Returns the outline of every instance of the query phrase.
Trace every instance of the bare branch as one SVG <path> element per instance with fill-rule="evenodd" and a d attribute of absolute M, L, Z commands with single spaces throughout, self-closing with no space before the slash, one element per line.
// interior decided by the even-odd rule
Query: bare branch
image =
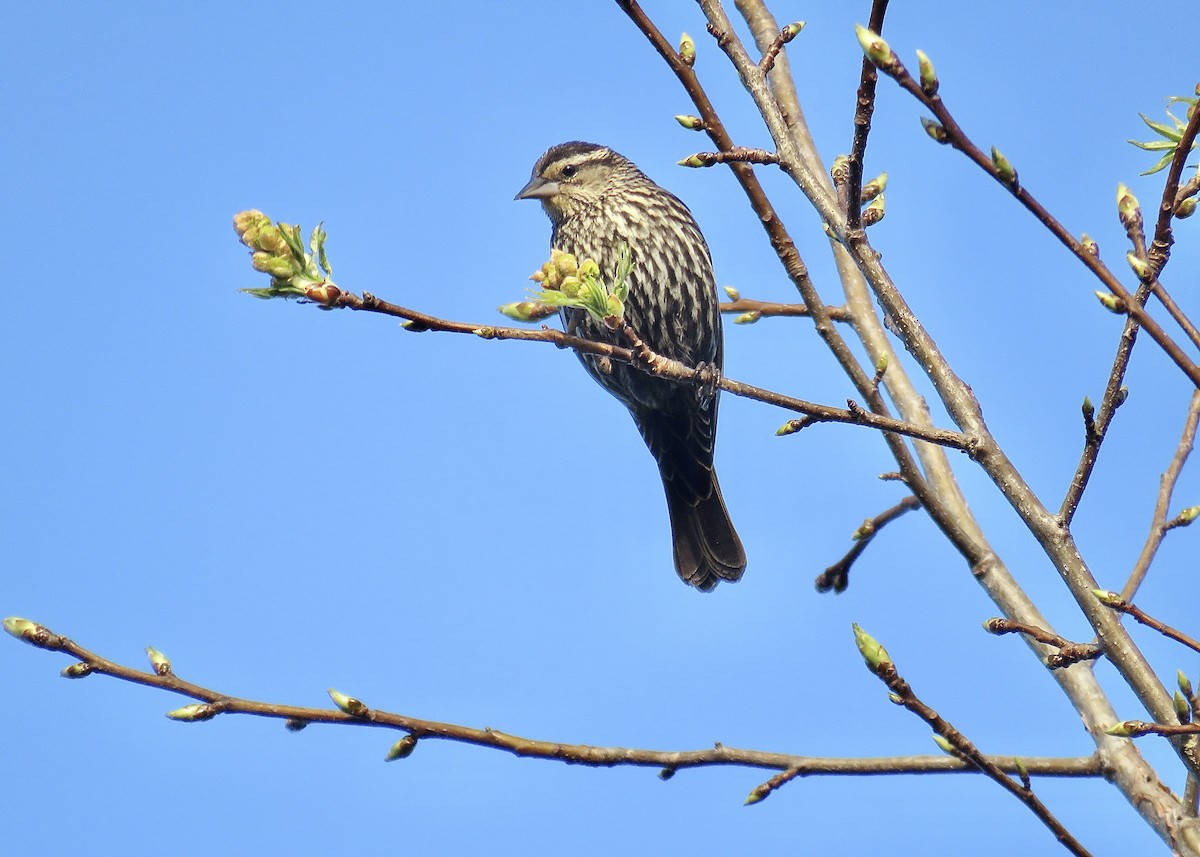
<path fill-rule="evenodd" d="M 1167 517 L 1175 487 L 1193 447 L 1200 419 L 1200 391 L 1195 391 L 1192 395 L 1184 428 L 1174 454 L 1165 472 L 1161 475 L 1158 495 L 1149 530 L 1143 547 L 1127 581 L 1121 591 L 1121 598 L 1128 600 L 1133 598 L 1149 570 L 1151 564 L 1166 534 L 1173 527 Z"/>
<path fill-rule="evenodd" d="M 867 518 L 853 535 L 854 544 L 842 559 L 830 566 L 816 578 L 815 585 L 818 592 L 826 592 L 832 590 L 836 593 L 844 592 L 848 585 L 848 574 L 851 567 L 882 527 L 909 511 L 920 508 L 920 501 L 914 496 L 909 496 L 904 498 L 897 504 L 872 518 Z"/>
<path fill-rule="evenodd" d="M 1001 618 L 992 618 L 983 623 L 985 630 L 992 634 L 1001 635 L 1012 633 L 1020 633 L 1047 645 L 1056 647 L 1059 651 L 1046 657 L 1046 665 L 1051 669 L 1059 669 L 1080 661 L 1095 659 L 1102 654 L 1100 647 L 1093 643 L 1086 644 L 1070 641 L 1061 636 L 1031 625 Z"/>

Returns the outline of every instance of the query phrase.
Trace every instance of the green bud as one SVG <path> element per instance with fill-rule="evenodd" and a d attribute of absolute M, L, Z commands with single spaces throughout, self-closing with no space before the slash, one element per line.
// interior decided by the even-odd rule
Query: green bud
<path fill-rule="evenodd" d="M 871 537 L 875 534 L 876 529 L 872 521 L 867 520 L 858 528 L 852 533 L 851 538 L 854 541 L 860 541 Z"/>
<path fill-rule="evenodd" d="M 933 65 L 928 56 L 922 51 L 918 49 L 916 52 L 919 64 L 919 78 L 923 92 L 927 95 L 931 97 L 937 93 L 939 86 L 939 82 Z"/>
<path fill-rule="evenodd" d="M 624 314 L 624 304 L 616 295 L 608 295 L 606 303 L 606 314 L 617 319 L 623 318 Z"/>
<path fill-rule="evenodd" d="M 1188 197 L 1180 202 L 1174 209 L 1174 216 L 1180 219 L 1185 219 L 1190 217 L 1195 213 L 1197 206 L 1197 199 L 1194 197 Z"/>
<path fill-rule="evenodd" d="M 770 789 L 765 784 L 758 786 L 752 790 L 744 802 L 744 806 L 752 805 L 762 801 L 770 794 Z"/>
<path fill-rule="evenodd" d="M 840 154 L 835 157 L 831 167 L 831 177 L 836 185 L 844 184 L 848 180 L 849 174 L 849 157 L 843 154 Z"/>
<path fill-rule="evenodd" d="M 858 623 L 852 624 L 856 645 L 868 666 L 874 671 L 878 671 L 883 665 L 891 663 L 891 659 L 885 648 L 858 625 Z"/>
<path fill-rule="evenodd" d="M 1137 199 L 1126 185 L 1119 184 L 1117 190 L 1117 203 L 1119 219 L 1124 227 L 1128 230 L 1141 230 L 1143 221 L 1140 205 Z"/>
<path fill-rule="evenodd" d="M 696 54 L 696 47 L 692 38 L 685 32 L 681 36 L 679 51 L 679 58 L 684 64 L 690 67 L 694 65 Z"/>
<path fill-rule="evenodd" d="M 1186 724 L 1190 722 L 1191 718 L 1191 713 L 1189 704 L 1181 692 L 1176 690 L 1173 696 L 1173 705 L 1177 718 L 1181 724 Z"/>
<path fill-rule="evenodd" d="M 1115 724 L 1106 729 L 1104 733 L 1117 737 L 1125 737 L 1127 738 L 1132 736 L 1129 726 L 1132 723 L 1129 721 L 1124 721 Z"/>
<path fill-rule="evenodd" d="M 1123 300 L 1110 293 L 1097 290 L 1094 293 L 1103 306 L 1111 312 L 1118 314 L 1125 314 L 1126 308 Z"/>
<path fill-rule="evenodd" d="M 1098 245 L 1094 239 L 1086 233 L 1081 234 L 1080 244 L 1084 251 L 1095 258 L 1099 258 L 1099 250 Z"/>
<path fill-rule="evenodd" d="M 3 620 L 3 626 L 5 631 L 18 639 L 28 642 L 32 642 L 32 638 L 37 632 L 40 627 L 38 624 L 22 618 L 16 617 L 8 617 Z"/>
<path fill-rule="evenodd" d="M 871 226 L 881 221 L 885 214 L 885 195 L 881 193 L 872 200 L 872 201 L 862 213 L 862 222 L 864 226 Z"/>
<path fill-rule="evenodd" d="M 1008 159 L 997 148 L 993 146 L 991 150 L 992 161 L 998 177 L 1007 184 L 1015 188 L 1018 184 L 1018 176 L 1016 170 Z"/>
<path fill-rule="evenodd" d="M 921 117 L 921 123 L 928 136 L 932 139 L 941 144 L 948 144 L 950 139 L 948 133 L 942 125 L 935 121 L 926 117 Z"/>
<path fill-rule="evenodd" d="M 1019 777 L 1021 778 L 1022 782 L 1027 784 L 1030 776 L 1026 765 L 1021 757 L 1014 757 L 1014 766 L 1015 766 Z"/>
<path fill-rule="evenodd" d="M 594 259 L 587 258 L 580 263 L 577 276 L 586 279 L 600 276 L 600 269 L 598 264 Z"/>
<path fill-rule="evenodd" d="M 957 753 L 956 749 L 952 743 L 942 735 L 936 733 L 931 736 L 936 745 L 946 753 L 952 755 L 956 755 Z"/>
<path fill-rule="evenodd" d="M 799 431 L 803 428 L 804 424 L 801 420 L 794 419 L 786 422 L 777 429 L 776 436 L 785 436 Z"/>
<path fill-rule="evenodd" d="M 165 713 L 168 718 L 184 722 L 199 722 L 209 720 L 215 717 L 218 710 L 209 703 L 194 703 Z"/>
<path fill-rule="evenodd" d="M 1176 519 L 1180 522 L 1179 525 L 1184 526 L 1190 525 L 1200 514 L 1200 506 L 1192 506 L 1184 509 L 1178 514 Z"/>
<path fill-rule="evenodd" d="M 762 313 L 757 310 L 752 310 L 740 314 L 734 317 L 733 323 L 738 324 L 753 324 L 759 321 L 762 317 Z"/>
<path fill-rule="evenodd" d="M 408 734 L 396 741 L 391 747 L 385 756 L 385 761 L 389 762 L 408 757 L 413 751 L 417 744 L 417 738 L 411 734 Z"/>
<path fill-rule="evenodd" d="M 697 116 L 681 114 L 674 117 L 677 122 L 683 127 L 688 130 L 701 131 L 705 130 L 704 120 Z"/>
<path fill-rule="evenodd" d="M 172 674 L 172 666 L 170 660 L 161 652 L 151 647 L 146 647 L 145 651 L 149 659 L 153 672 L 160 676 L 163 676 Z"/>
<path fill-rule="evenodd" d="M 519 322 L 536 322 L 557 314 L 558 309 L 540 302 L 531 300 L 505 304 L 497 308 L 499 312 Z"/>
<path fill-rule="evenodd" d="M 862 188 L 861 202 L 868 202 L 883 193 L 887 186 L 888 176 L 888 172 L 881 172 L 878 176 L 866 183 Z"/>
<path fill-rule="evenodd" d="M 886 71 L 894 68 L 899 65 L 899 60 L 886 41 L 878 34 L 866 27 L 856 24 L 855 28 L 856 36 L 867 59 L 882 70 Z"/>
<path fill-rule="evenodd" d="M 368 707 L 359 700 L 344 694 L 330 687 L 327 691 L 336 706 L 345 713 L 355 717 L 365 717 L 369 712 Z"/>
<path fill-rule="evenodd" d="M 1110 607 L 1116 607 L 1124 603 L 1119 594 L 1111 591 L 1100 589 L 1093 589 L 1092 594 L 1104 605 Z"/>
<path fill-rule="evenodd" d="M 1185 696 L 1189 698 L 1193 696 L 1193 690 L 1191 680 L 1182 669 L 1177 670 L 1177 683 L 1180 690 Z"/>
<path fill-rule="evenodd" d="M 1154 275 L 1153 270 L 1149 262 L 1141 257 L 1135 251 L 1129 251 L 1126 255 L 1127 261 L 1135 274 L 1140 280 L 1145 281 L 1153 279 Z"/>
<path fill-rule="evenodd" d="M 723 289 L 730 301 L 736 301 L 740 300 L 740 292 L 735 287 L 729 286 L 724 286 Z"/>
<path fill-rule="evenodd" d="M 1122 385 L 1114 398 L 1114 407 L 1119 407 L 1124 404 L 1127 399 L 1129 394 L 1128 386 Z"/>
<path fill-rule="evenodd" d="M 1095 409 L 1090 397 L 1085 396 L 1081 409 L 1085 420 L 1091 423 L 1094 419 Z"/>
<path fill-rule="evenodd" d="M 683 166 L 691 168 L 700 168 L 705 166 L 705 163 L 698 155 L 694 154 L 677 162 L 677 164 Z"/>
<path fill-rule="evenodd" d="M 888 354 L 881 354 L 875 363 L 875 373 L 881 375 L 887 371 L 889 363 Z"/>
<path fill-rule="evenodd" d="M 803 30 L 806 25 L 806 21 L 796 21 L 782 28 L 780 35 L 785 44 L 789 42 L 793 39 Z"/>
<path fill-rule="evenodd" d="M 889 701 L 896 705 L 904 705 L 902 697 L 894 692 L 889 692 L 888 697 Z"/>
<path fill-rule="evenodd" d="M 65 678 L 72 679 L 79 679 L 87 676 L 94 672 L 94 667 L 90 664 L 83 662 L 79 662 L 67 666 L 61 670 L 60 675 Z"/>

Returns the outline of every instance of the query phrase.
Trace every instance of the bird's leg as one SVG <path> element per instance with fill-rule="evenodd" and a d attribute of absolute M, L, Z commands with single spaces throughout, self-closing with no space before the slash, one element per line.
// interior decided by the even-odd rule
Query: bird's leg
<path fill-rule="evenodd" d="M 715 399 L 718 393 L 721 379 L 721 370 L 714 363 L 700 362 L 695 369 L 696 378 L 699 383 L 696 391 L 698 399 L 702 406 L 706 406 Z"/>

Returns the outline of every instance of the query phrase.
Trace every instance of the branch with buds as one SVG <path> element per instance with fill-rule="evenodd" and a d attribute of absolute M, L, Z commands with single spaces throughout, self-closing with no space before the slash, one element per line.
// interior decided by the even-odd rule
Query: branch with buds
<path fill-rule="evenodd" d="M 946 752 L 973 765 L 1024 803 L 1050 830 L 1058 841 L 1073 854 L 1086 855 L 1090 854 L 1048 809 L 1032 789 L 1027 766 L 1018 759 L 1018 782 L 984 756 L 974 744 L 916 695 L 907 681 L 901 676 L 886 649 L 855 623 L 854 628 L 855 640 L 867 666 L 888 687 L 890 700 L 915 714 L 927 723 L 933 731 L 935 743 Z"/>
<path fill-rule="evenodd" d="M 418 742 L 428 739 L 449 740 L 512 753 L 518 756 L 599 767 L 627 766 L 659 768 L 663 781 L 681 769 L 716 766 L 773 769 L 807 775 L 847 775 L 868 776 L 901 773 L 969 773 L 974 768 L 959 760 L 936 756 L 853 758 L 823 758 L 728 747 L 718 742 L 711 748 L 689 751 L 667 751 L 571 744 L 526 738 L 487 728 L 477 728 L 407 716 L 374 708 L 356 698 L 330 687 L 327 692 L 335 708 L 317 708 L 262 702 L 231 696 L 181 679 L 161 652 L 148 648 L 151 671 L 141 671 L 113 662 L 32 621 L 11 617 L 2 621 L 5 631 L 20 640 L 48 651 L 63 652 L 76 660 L 61 671 L 65 678 L 78 679 L 94 673 L 155 688 L 198 701 L 166 712 L 168 718 L 181 722 L 203 722 L 228 713 L 283 720 L 288 731 L 298 732 L 315 723 L 384 728 L 405 732 L 384 754 L 384 761 L 403 759 L 413 752 Z M 1104 774 L 1099 759 L 1095 757 L 1031 758 L 1026 763 L 1032 774 L 1056 777 L 1099 777 Z M 1012 766 L 1012 757 L 997 757 L 995 764 Z"/>

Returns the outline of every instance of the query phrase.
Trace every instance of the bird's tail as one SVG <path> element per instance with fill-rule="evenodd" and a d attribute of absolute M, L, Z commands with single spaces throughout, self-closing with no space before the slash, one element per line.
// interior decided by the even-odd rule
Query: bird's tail
<path fill-rule="evenodd" d="M 714 471 L 709 470 L 709 490 L 696 492 L 684 489 L 679 483 L 664 476 L 664 485 L 672 531 L 675 569 L 682 580 L 702 591 L 710 591 L 721 581 L 737 582 L 742 576 L 747 563 L 744 549 L 731 521 Z"/>

